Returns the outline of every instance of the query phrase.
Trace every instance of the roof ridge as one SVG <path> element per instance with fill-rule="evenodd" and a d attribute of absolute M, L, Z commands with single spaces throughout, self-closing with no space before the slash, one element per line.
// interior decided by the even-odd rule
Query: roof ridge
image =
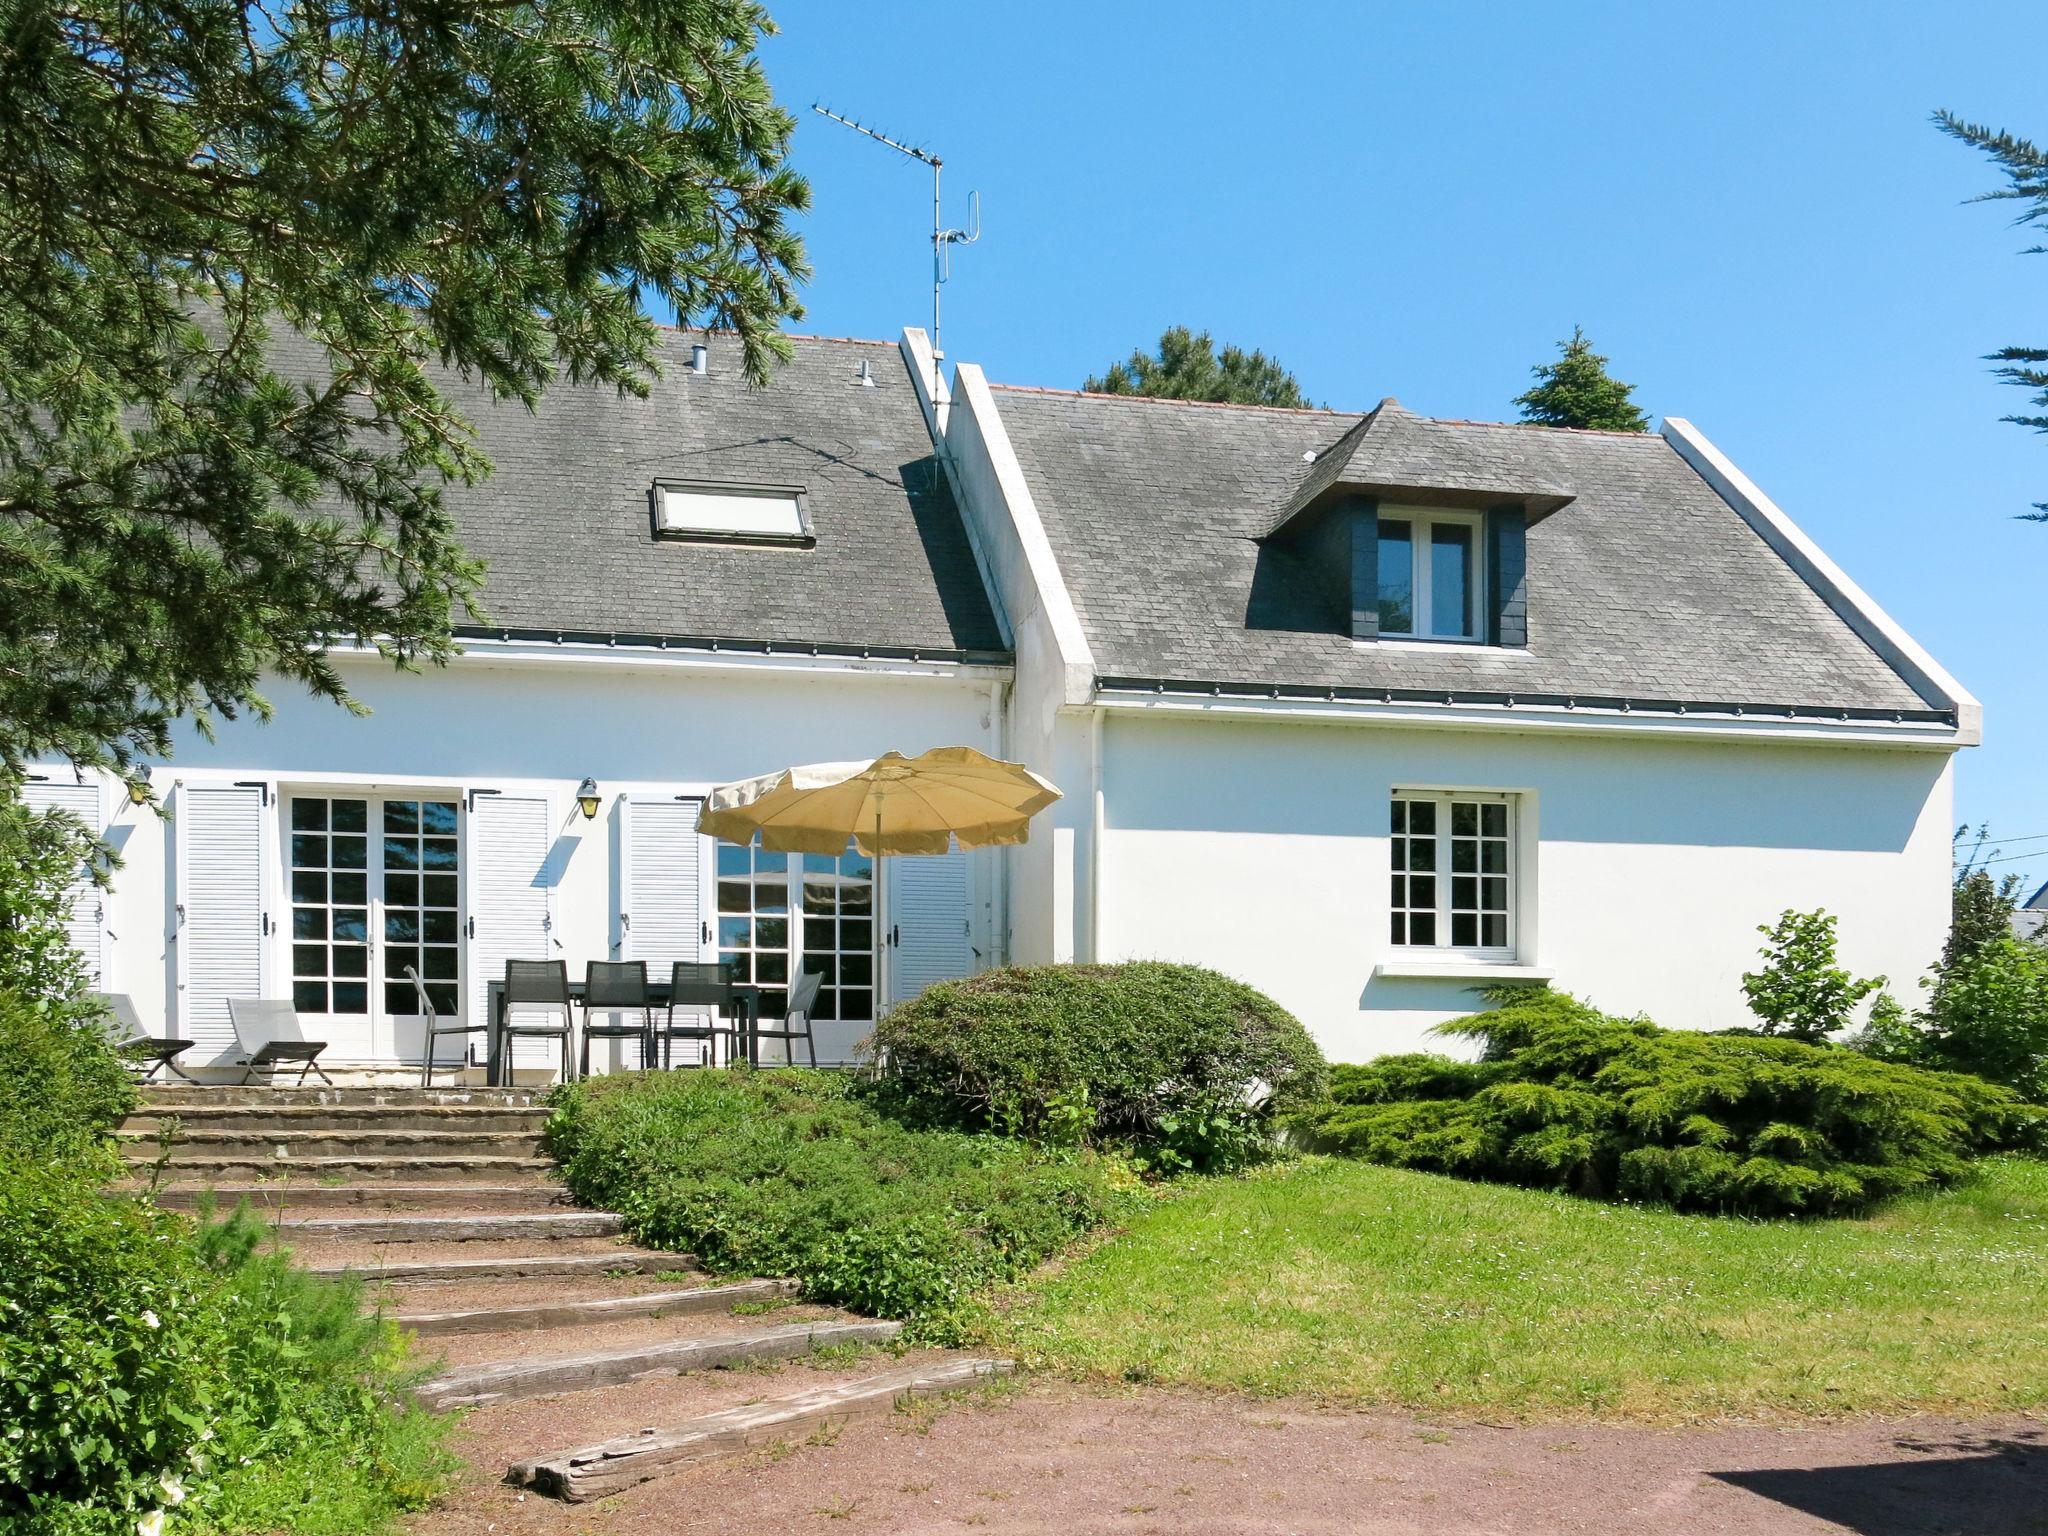
<path fill-rule="evenodd" d="M 1462 427 L 1484 427 L 1523 431 L 1556 432 L 1578 435 L 1661 440 L 1660 434 L 1649 430 L 1635 431 L 1612 429 L 1558 427 L 1536 422 L 1511 422 L 1456 418 L 1417 417 L 1422 421 L 1433 424 Z"/>
<path fill-rule="evenodd" d="M 809 341 L 861 345 L 894 349 L 900 346 L 898 342 L 885 339 L 789 332 L 779 332 L 785 339 L 795 341 Z M 739 334 L 735 328 L 687 325 L 677 322 L 654 320 L 656 329 L 683 334 L 736 338 Z"/>
<path fill-rule="evenodd" d="M 1010 392 L 1062 396 L 1149 405 L 1190 407 L 1259 412 L 1294 416 L 1357 417 L 1371 413 L 1317 406 L 1297 407 L 1277 406 L 1228 401 L 1202 401 L 1051 387 L 998 383 L 991 381 L 990 388 Z"/>

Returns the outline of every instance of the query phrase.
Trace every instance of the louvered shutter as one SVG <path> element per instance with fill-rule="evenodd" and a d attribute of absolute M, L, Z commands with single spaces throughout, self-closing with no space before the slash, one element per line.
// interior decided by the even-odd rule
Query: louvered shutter
<path fill-rule="evenodd" d="M 468 814 L 466 851 L 470 1019 L 487 1020 L 490 983 L 503 981 L 508 959 L 543 960 L 562 958 L 551 937 L 548 858 L 552 844 L 551 803 L 543 796 L 479 793 L 472 796 Z M 517 1067 L 559 1067 L 555 1041 L 515 1040 L 512 1064 Z"/>
<path fill-rule="evenodd" d="M 103 947 L 103 894 L 93 882 L 83 865 L 66 887 L 66 925 L 72 947 L 82 956 L 94 987 L 102 987 L 105 970 Z M 97 837 L 104 832 L 101 791 L 97 782 L 29 781 L 23 785 L 21 795 L 27 806 L 38 811 L 53 809 L 69 812 Z"/>
<path fill-rule="evenodd" d="M 177 1034 L 194 1042 L 193 1059 L 204 1062 L 229 1059 L 239 1051 L 226 1006 L 229 998 L 258 999 L 264 997 L 266 792 L 261 785 L 179 785 L 174 796 L 176 917 Z"/>
<path fill-rule="evenodd" d="M 957 848 L 944 856 L 906 856 L 887 859 L 888 995 L 891 1006 L 916 998 L 933 982 L 965 976 L 976 968 L 972 942 L 970 884 L 967 854 Z"/>
<path fill-rule="evenodd" d="M 705 959 L 707 948 L 705 891 L 708 840 L 695 829 L 701 799 L 628 795 L 622 805 L 620 891 L 621 957 L 646 961 L 650 980 L 666 980 L 673 962 Z"/>

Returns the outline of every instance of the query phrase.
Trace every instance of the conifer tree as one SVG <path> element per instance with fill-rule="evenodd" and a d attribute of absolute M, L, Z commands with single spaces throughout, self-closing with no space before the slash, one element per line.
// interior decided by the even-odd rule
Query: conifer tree
<path fill-rule="evenodd" d="M 1611 377 L 1606 370 L 1607 358 L 1594 352 L 1582 330 L 1575 326 L 1572 337 L 1560 343 L 1560 359 L 1532 369 L 1538 383 L 1515 400 L 1524 421 L 1544 426 L 1634 432 L 1648 431 L 1649 420 L 1631 399 L 1633 387 Z"/>
<path fill-rule="evenodd" d="M 1176 326 L 1162 334 L 1156 356 L 1135 350 L 1127 361 L 1112 365 L 1103 376 L 1091 376 L 1083 386 L 1087 391 L 1183 400 L 1293 407 L 1310 406 L 1294 376 L 1261 351 L 1246 352 L 1235 346 L 1216 347 L 1210 334 Z"/>
<path fill-rule="evenodd" d="M 326 647 L 359 640 L 406 664 L 450 657 L 455 617 L 475 607 L 482 572 L 460 549 L 440 491 L 489 470 L 438 369 L 528 406 L 561 378 L 643 394 L 656 352 L 648 305 L 737 330 L 750 375 L 765 378 L 806 268 L 786 216 L 807 206 L 807 186 L 785 167 L 793 121 L 774 101 L 754 49 L 772 22 L 752 0 L 585 0 L 559 5 L 452 0 L 418 3 L 69 0 L 63 6 L 0 3 L 0 783 L 26 758 L 52 753 L 110 766 L 168 752 L 173 719 L 262 711 L 265 673 L 347 702 Z M 272 367 L 287 329 L 318 350 L 317 379 Z"/>
<path fill-rule="evenodd" d="M 2048 225 L 2048 154 L 2028 139 L 1965 121 L 1944 109 L 1933 114 L 1936 123 L 1947 135 L 1982 151 L 2006 173 L 2009 185 L 1980 195 L 1977 201 L 2017 200 L 2024 205 L 2015 222 L 2024 225 Z M 2048 348 L 2033 346 L 2009 346 L 1987 355 L 1987 360 L 2000 364 L 1993 372 L 2002 382 L 2033 391 L 2032 403 L 2037 411 L 2048 411 Z M 2002 420 L 2048 433 L 2048 414 L 2011 414 Z M 2048 522 L 2048 502 L 2036 502 L 2029 519 Z M 2048 246 L 2034 245 L 2023 254 L 2048 254 Z"/>

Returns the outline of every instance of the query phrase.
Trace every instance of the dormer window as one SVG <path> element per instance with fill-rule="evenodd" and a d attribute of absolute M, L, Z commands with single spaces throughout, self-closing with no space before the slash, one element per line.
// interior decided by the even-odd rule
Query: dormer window
<path fill-rule="evenodd" d="M 654 531 L 658 537 L 697 541 L 794 544 L 807 545 L 815 542 L 806 516 L 803 487 L 755 485 L 712 482 L 657 482 L 653 489 Z"/>
<path fill-rule="evenodd" d="M 1480 642 L 1485 638 L 1481 617 L 1485 612 L 1483 578 L 1478 552 L 1484 541 L 1484 521 L 1478 513 L 1381 510 L 1377 522 L 1377 601 L 1379 637 Z"/>

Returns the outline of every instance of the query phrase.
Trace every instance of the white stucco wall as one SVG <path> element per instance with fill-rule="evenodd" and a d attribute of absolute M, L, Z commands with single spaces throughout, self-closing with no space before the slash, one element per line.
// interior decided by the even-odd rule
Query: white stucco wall
<path fill-rule="evenodd" d="M 1842 961 L 1855 973 L 1886 973 L 1908 1001 L 1941 945 L 1949 915 L 1950 755 L 1942 751 L 1642 739 L 1589 732 L 1530 734 L 1120 715 L 1106 719 L 1102 953 L 1106 959 L 1167 958 L 1213 964 L 1263 989 L 1304 1019 L 1333 1060 L 1356 1060 L 1391 1051 L 1447 1048 L 1426 1033 L 1431 1025 L 1474 1009 L 1471 980 L 1376 978 L 1375 966 L 1390 958 L 1388 800 L 1397 785 L 1520 791 L 1535 820 L 1533 942 L 1521 961 L 1555 971 L 1555 984 L 1608 1009 L 1682 1027 L 1715 1028 L 1749 1023 L 1738 977 L 1756 964 L 1760 925 L 1787 908 L 1825 907 L 1840 919 Z"/>
<path fill-rule="evenodd" d="M 365 657 L 341 662 L 349 686 L 372 713 L 365 719 L 273 684 L 274 720 L 222 723 L 212 743 L 190 730 L 180 734 L 174 759 L 150 774 L 158 797 L 174 805 L 176 783 L 269 780 L 281 789 L 414 788 L 455 794 L 481 787 L 551 796 L 558 839 L 550 862 L 556 954 L 579 976 L 585 963 L 618 953 L 615 809 L 623 793 L 684 793 L 802 762 L 845 760 L 948 744 L 992 746 L 991 689 L 1007 677 L 1001 672 L 879 663 L 824 671 L 698 660 L 680 664 L 620 653 L 584 659 L 472 655 L 444 670 L 408 675 Z M 130 992 L 146 1025 L 158 1029 L 174 1020 L 175 926 L 171 822 L 113 796 L 120 809 L 107 833 L 125 862 L 106 906 L 108 990 Z M 970 855 L 975 949 L 988 955 L 993 854 Z M 270 942 L 271 995 L 288 993 L 288 935 L 282 920 Z M 596 779 L 604 801 L 595 821 L 576 815 L 572 795 L 585 775 Z M 268 860 L 269 909 L 285 912 L 283 859 Z M 338 1039 L 332 1053 L 345 1060 L 363 1054 Z"/>

